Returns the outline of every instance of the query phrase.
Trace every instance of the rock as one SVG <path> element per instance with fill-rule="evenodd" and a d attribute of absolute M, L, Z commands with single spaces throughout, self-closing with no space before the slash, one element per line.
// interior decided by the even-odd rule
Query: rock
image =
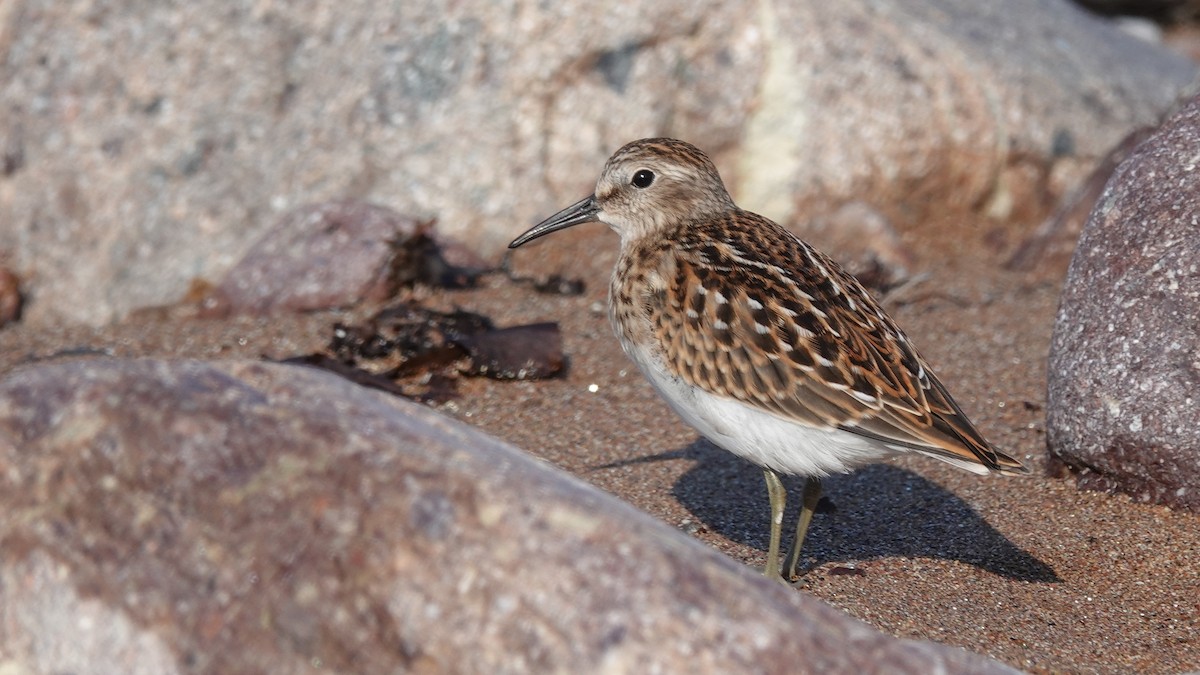
<path fill-rule="evenodd" d="M 802 231 L 802 237 L 822 250 L 833 251 L 839 263 L 872 291 L 881 293 L 909 279 L 914 260 L 911 251 L 905 246 L 891 221 L 871 205 L 858 201 L 851 201 L 825 217 L 816 219 Z"/>
<path fill-rule="evenodd" d="M 380 301 L 390 296 L 404 277 L 418 277 L 428 260 L 437 256 L 430 225 L 379 206 L 355 202 L 334 202 L 304 206 L 286 215 L 258 241 L 200 303 L 208 316 L 308 311 L 351 306 L 363 301 Z"/>
<path fill-rule="evenodd" d="M 1141 500 L 1200 510 L 1200 318 L 1200 185 L 1196 178 L 1195 158 L 1200 155 L 1200 99 L 1193 99 L 1181 112 L 1167 121 L 1118 167 L 1086 225 L 1070 265 L 1053 336 L 1049 362 L 1047 439 L 1050 452 L 1074 472 L 1081 487 L 1120 490 Z"/>
<path fill-rule="evenodd" d="M 1116 168 L 1129 157 L 1133 150 L 1150 136 L 1155 127 L 1142 127 L 1132 131 L 1119 143 L 1106 154 L 1084 180 L 1065 195 L 1052 214 L 1039 225 L 1036 230 L 1023 240 L 1005 263 L 1006 269 L 1026 271 L 1042 265 L 1062 269 L 1066 268 L 1073 253 L 1084 225 L 1097 203 Z"/>
<path fill-rule="evenodd" d="M 1164 33 L 1162 27 L 1150 19 L 1132 16 L 1120 16 L 1113 19 L 1114 24 L 1123 31 L 1146 42 L 1161 44 L 1164 40 Z"/>
<path fill-rule="evenodd" d="M 10 372 L 0 383 L 0 624 L 6 672 L 295 672 L 316 668 L 339 672 L 904 672 L 1007 673 L 1016 671 L 958 649 L 887 636 L 813 598 L 782 587 L 606 494 L 437 413 L 312 369 L 261 363 L 136 360 L 93 360 L 41 365 Z"/>
<path fill-rule="evenodd" d="M 1189 23 L 1179 25 L 1163 33 L 1163 44 L 1169 48 L 1181 54 L 1194 61 L 1200 61 L 1200 25 L 1194 21 Z"/>
<path fill-rule="evenodd" d="M 591 189 L 598 167 L 614 149 L 639 136 L 666 134 L 687 138 L 713 154 L 740 204 L 789 225 L 854 199 L 915 209 L 982 208 L 1002 218 L 1016 208 L 1037 208 L 1049 164 L 1078 164 L 1080 173 L 1130 128 L 1151 123 L 1192 80 L 1197 66 L 1182 57 L 1139 40 L 1061 0 L 868 0 L 795 2 L 643 0 L 621 4 L 533 4 L 518 10 L 488 1 L 376 3 L 317 0 L 302 4 L 232 0 L 218 13 L 203 4 L 16 0 L 15 11 L 0 11 L 0 51 L 5 60 L 0 90 L 0 237 L 21 242 L 14 267 L 32 270 L 27 320 L 105 323 L 139 308 L 178 301 L 194 278 L 219 279 L 282 214 L 307 203 L 338 199 L 366 200 L 440 222 L 446 233 L 491 256 L 535 220 Z"/>

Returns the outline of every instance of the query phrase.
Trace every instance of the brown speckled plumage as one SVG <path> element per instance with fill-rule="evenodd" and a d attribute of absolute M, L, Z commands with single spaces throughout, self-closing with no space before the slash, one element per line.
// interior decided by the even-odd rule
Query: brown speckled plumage
<path fill-rule="evenodd" d="M 774 515 L 768 573 L 777 575 L 778 516 L 782 514 L 783 492 L 775 472 L 803 474 L 811 478 L 789 564 L 793 575 L 821 476 L 875 460 L 890 452 L 916 451 L 976 472 L 1023 473 L 1020 462 L 992 448 L 966 417 L 899 328 L 862 286 L 833 261 L 772 221 L 735 206 L 711 161 L 693 145 L 671 139 L 644 139 L 622 147 L 607 162 L 594 194 L 539 224 L 513 242 L 513 247 L 556 230 L 584 222 L 603 221 L 621 235 L 622 247 L 610 286 L 610 316 L 624 348 L 675 410 L 713 442 L 764 467 Z"/>
<path fill-rule="evenodd" d="M 1000 472 L 1021 467 L 1017 462 L 991 448 L 954 402 L 902 332 L 864 288 L 833 261 L 770 220 L 735 208 L 718 218 L 684 223 L 662 237 L 672 245 L 641 241 L 619 261 L 611 290 L 618 330 L 626 330 L 646 320 L 673 371 L 689 384 L 811 426 L 842 430 L 922 452 L 959 458 Z M 655 289 L 645 283 L 646 271 L 650 270 L 669 283 Z"/>

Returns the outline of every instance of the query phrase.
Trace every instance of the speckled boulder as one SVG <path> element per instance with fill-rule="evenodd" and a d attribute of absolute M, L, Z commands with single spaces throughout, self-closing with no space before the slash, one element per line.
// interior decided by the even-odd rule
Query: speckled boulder
<path fill-rule="evenodd" d="M 209 3 L 60 0 L 9 0 L 0 9 L 0 254 L 11 248 L 13 269 L 28 270 L 26 320 L 106 323 L 140 307 L 177 302 L 196 277 L 214 282 L 283 214 L 303 204 L 345 198 L 370 201 L 437 222 L 442 231 L 491 256 L 526 227 L 593 186 L 597 168 L 619 146 L 640 136 L 671 135 L 691 140 L 712 154 L 739 203 L 790 226 L 855 198 L 879 208 L 897 201 L 912 209 L 982 208 L 1002 218 L 1015 209 L 1035 209 L 1048 181 L 1082 171 L 1133 126 L 1152 123 L 1196 76 L 1196 64 L 1162 47 L 1144 43 L 1064 0 L 791 0 L 633 0 L 618 3 L 554 2 L 311 0 L 292 2 L 225 0 L 216 12 Z"/>
<path fill-rule="evenodd" d="M 778 585 L 625 504 L 482 434 L 424 408 L 311 369 L 273 364 L 98 360 L 23 368 L 0 380 L 0 639 L 0 669 L 16 673 L 281 673 L 318 669 L 343 673 L 714 672 L 1010 673 L 1015 671 L 962 650 L 885 635 L 813 598 Z"/>
<path fill-rule="evenodd" d="M 223 278 L 202 302 L 208 315 L 232 313 L 270 314 L 281 311 L 306 311 L 349 306 L 365 300 L 382 300 L 393 292 L 401 273 L 417 274 L 421 258 L 435 254 L 431 226 L 382 206 L 352 201 L 338 201 L 302 206 L 282 217 Z"/>
<path fill-rule="evenodd" d="M 1200 99 L 1194 99 L 1119 166 L 1087 224 L 1071 263 L 1057 319 L 1049 361 L 1048 442 L 1051 453 L 1077 474 L 1081 487 L 1122 490 L 1143 500 L 1200 510 L 1200 177 L 1196 163 L 1200 153 Z"/>

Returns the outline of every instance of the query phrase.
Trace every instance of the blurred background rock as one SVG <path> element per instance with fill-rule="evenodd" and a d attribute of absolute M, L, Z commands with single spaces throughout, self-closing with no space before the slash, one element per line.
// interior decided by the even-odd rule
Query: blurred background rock
<path fill-rule="evenodd" d="M 1155 123 L 1194 79 L 1195 64 L 1164 46 L 1137 38 L 1065 0 L 888 0 L 884 2 L 702 2 L 644 0 L 613 6 L 585 3 L 406 2 L 402 3 L 233 1 L 220 4 L 11 0 L 0 5 L 0 245 L 25 283 L 27 320 L 105 323 L 138 308 L 177 300 L 196 278 L 213 279 L 229 268 L 282 213 L 306 203 L 337 199 L 365 199 L 425 219 L 488 255 L 545 213 L 586 191 L 607 154 L 632 138 L 655 135 L 682 136 L 712 153 L 740 204 L 798 228 L 854 199 L 904 221 L 947 208 L 979 209 L 1002 221 L 1039 217 L 1131 128 Z"/>

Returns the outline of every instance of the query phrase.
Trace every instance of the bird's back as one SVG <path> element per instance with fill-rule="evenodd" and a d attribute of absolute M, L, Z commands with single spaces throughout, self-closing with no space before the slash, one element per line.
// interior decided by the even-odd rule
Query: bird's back
<path fill-rule="evenodd" d="M 740 411 L 721 402 L 733 402 L 803 429 L 832 434 L 854 450 L 865 442 L 894 451 L 917 451 L 976 472 L 1024 473 L 1020 462 L 992 448 L 967 418 L 905 336 L 863 287 L 835 262 L 772 221 L 744 210 L 732 209 L 720 216 L 684 222 L 657 237 L 625 243 L 613 278 L 611 308 L 614 325 L 628 351 L 652 346 L 636 359 L 643 369 L 663 369 L 657 376 L 678 378 L 681 391 L 662 393 L 695 426 L 697 415 L 728 417 Z M 717 399 L 694 401 L 693 390 Z"/>

